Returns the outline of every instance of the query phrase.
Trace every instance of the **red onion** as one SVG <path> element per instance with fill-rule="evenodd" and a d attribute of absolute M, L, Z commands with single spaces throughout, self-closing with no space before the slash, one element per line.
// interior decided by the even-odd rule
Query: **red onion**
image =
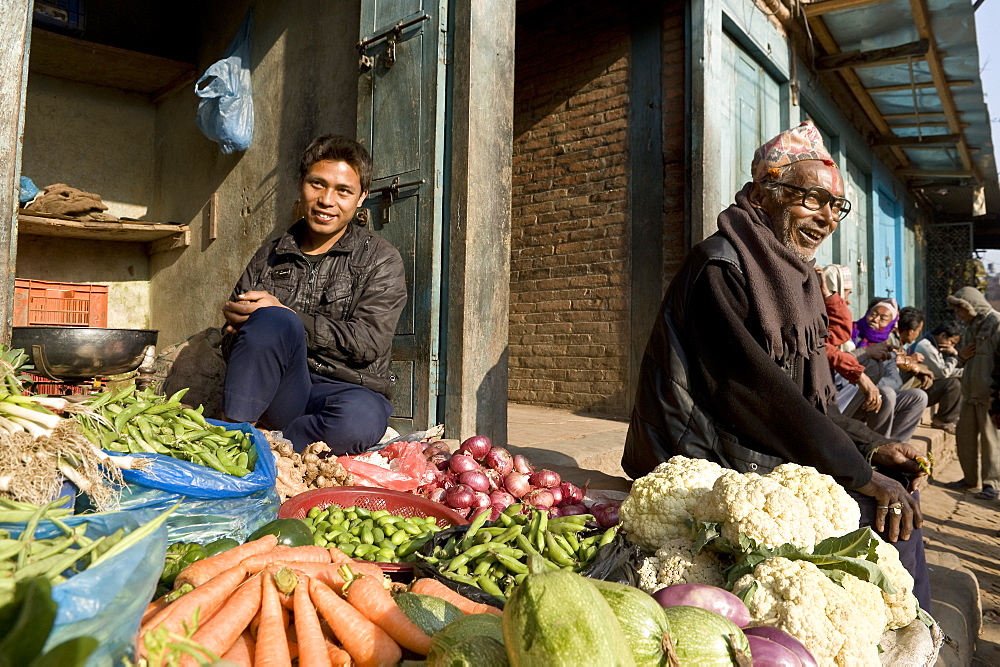
<path fill-rule="evenodd" d="M 571 505 L 566 505 L 561 508 L 563 516 L 568 516 L 590 514 L 586 507 L 580 504 L 573 504 Z"/>
<path fill-rule="evenodd" d="M 572 483 L 563 481 L 559 487 L 562 493 L 564 503 L 576 505 L 581 504 L 584 496 L 583 490 Z"/>
<path fill-rule="evenodd" d="M 560 486 L 555 486 L 548 489 L 548 491 L 552 494 L 553 498 L 553 503 L 555 507 L 561 504 L 563 500 L 563 495 Z"/>
<path fill-rule="evenodd" d="M 481 435 L 475 435 L 465 440 L 459 448 L 459 452 L 466 452 L 478 461 L 482 461 L 490 451 L 492 444 L 488 437 Z"/>
<path fill-rule="evenodd" d="M 551 470 L 544 469 L 539 472 L 533 473 L 530 478 L 530 482 L 533 486 L 547 489 L 555 487 L 560 485 L 561 479 L 559 475 Z"/>
<path fill-rule="evenodd" d="M 444 504 L 447 491 L 443 488 L 435 488 L 428 493 L 427 498 L 432 501 Z"/>
<path fill-rule="evenodd" d="M 450 454 L 451 452 L 450 445 L 445 441 L 441 440 L 437 440 L 429 443 L 424 451 L 425 455 L 431 455 L 428 454 L 429 450 L 434 449 L 441 452 Z"/>
<path fill-rule="evenodd" d="M 513 457 L 508 450 L 502 447 L 493 446 L 487 454 L 484 460 L 484 464 L 490 468 L 498 471 L 501 475 L 505 475 L 513 470 Z"/>
<path fill-rule="evenodd" d="M 430 459 L 435 456 L 442 455 L 446 458 L 450 457 L 450 450 L 440 448 L 434 445 L 433 445 L 426 448 L 423 453 L 424 453 L 425 458 Z"/>
<path fill-rule="evenodd" d="M 457 475 L 472 470 L 477 470 L 481 467 L 472 457 L 461 452 L 451 457 L 449 466 Z"/>
<path fill-rule="evenodd" d="M 438 453 L 431 456 L 428 460 L 428 462 L 436 466 L 438 470 L 442 470 L 443 471 L 448 469 L 450 464 L 450 455 L 443 453 Z"/>
<path fill-rule="evenodd" d="M 482 470 L 470 470 L 459 475 L 459 482 L 468 486 L 478 492 L 488 492 L 490 487 L 489 480 Z"/>
<path fill-rule="evenodd" d="M 503 488 L 503 476 L 498 471 L 487 468 L 483 470 L 483 472 L 489 480 L 490 486 L 489 491 L 494 491 Z"/>
<path fill-rule="evenodd" d="M 556 518 L 562 516 L 563 514 L 561 509 L 557 507 L 550 508 L 548 513 L 550 518 Z"/>
<path fill-rule="evenodd" d="M 479 492 L 475 492 L 475 498 L 472 507 L 477 508 L 482 508 L 491 506 L 491 501 L 489 496 L 485 493 Z"/>
<path fill-rule="evenodd" d="M 503 509 L 517 502 L 516 498 L 508 492 L 497 490 L 490 493 L 490 497 L 491 503 L 495 506 L 499 506 Z"/>
<path fill-rule="evenodd" d="M 473 506 L 476 500 L 474 491 L 466 485 L 462 484 L 457 484 L 446 491 L 445 501 L 448 506 L 457 509 L 466 509 Z"/>
<path fill-rule="evenodd" d="M 523 500 L 525 503 L 539 509 L 547 509 L 553 506 L 552 494 L 546 489 L 533 489 L 523 496 Z"/>
<path fill-rule="evenodd" d="M 527 475 L 512 471 L 504 476 L 504 488 L 512 495 L 517 498 L 521 498 L 531 490 Z"/>
<path fill-rule="evenodd" d="M 608 528 L 619 524 L 619 507 L 615 505 L 596 505 L 591 509 L 599 526 L 603 528 Z"/>
<path fill-rule="evenodd" d="M 491 513 L 490 520 L 496 521 L 506 508 L 501 506 L 497 504 L 491 504 Z"/>
<path fill-rule="evenodd" d="M 526 457 L 519 455 L 515 455 L 512 462 L 514 470 L 521 474 L 528 475 L 534 472 L 534 467 L 530 465 Z"/>

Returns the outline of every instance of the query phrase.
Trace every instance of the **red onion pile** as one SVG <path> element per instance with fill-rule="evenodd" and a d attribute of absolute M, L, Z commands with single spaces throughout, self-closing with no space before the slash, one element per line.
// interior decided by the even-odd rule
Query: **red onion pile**
<path fill-rule="evenodd" d="M 536 470 L 524 456 L 511 454 L 506 448 L 493 446 L 488 436 L 476 435 L 465 440 L 453 455 L 444 441 L 433 442 L 425 447 L 424 454 L 427 460 L 427 469 L 417 493 L 434 501 L 442 503 L 470 519 L 482 511 L 489 511 L 494 521 L 505 508 L 516 503 L 522 503 L 527 507 L 548 510 L 551 516 L 593 514 L 600 527 L 609 527 L 618 523 L 618 506 L 609 504 L 595 504 L 589 507 L 583 503 L 586 489 L 562 480 L 557 472 L 545 469 Z"/>

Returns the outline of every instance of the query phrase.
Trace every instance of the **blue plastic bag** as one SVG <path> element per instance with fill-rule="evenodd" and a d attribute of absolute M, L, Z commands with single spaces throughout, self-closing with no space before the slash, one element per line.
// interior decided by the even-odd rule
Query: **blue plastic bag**
<path fill-rule="evenodd" d="M 19 185 L 19 203 L 22 205 L 29 203 L 38 195 L 39 189 L 30 178 L 21 175 Z"/>
<path fill-rule="evenodd" d="M 101 667 L 119 664 L 124 656 L 132 656 L 135 639 L 144 610 L 152 598 L 163 567 L 167 545 L 167 528 L 163 525 L 148 536 L 123 552 L 52 587 L 52 597 L 58 606 L 55 623 L 43 650 L 47 651 L 61 643 L 80 636 L 89 636 L 98 639 L 98 647 L 85 663 L 89 667 Z M 110 534 L 121 528 L 131 532 L 147 520 L 128 511 L 89 515 L 76 515 L 61 520 L 69 526 L 87 524 L 86 536 L 93 538 Z M 35 535 L 41 539 L 63 535 L 62 531 L 48 521 L 41 521 Z M 24 529 L 25 524 L 7 524 L 0 526 L 16 537 Z"/>
<path fill-rule="evenodd" d="M 121 496 L 120 509 L 139 512 L 143 522 L 177 503 L 182 503 L 167 520 L 169 542 L 188 541 L 206 542 L 225 537 L 232 537 L 242 541 L 260 526 L 276 518 L 280 500 L 275 488 L 276 464 L 268 442 L 261 432 L 249 424 L 236 424 L 207 420 L 213 424 L 222 424 L 232 430 L 241 430 L 249 435 L 258 455 L 253 472 L 241 478 L 222 473 L 204 466 L 156 454 L 133 454 L 155 462 L 145 471 L 121 471 L 127 484 Z"/>
<path fill-rule="evenodd" d="M 230 154 L 237 151 L 245 151 L 251 144 L 254 122 L 250 68 L 250 39 L 252 23 L 252 13 L 248 11 L 246 18 L 225 53 L 226 57 L 212 64 L 195 84 L 195 93 L 200 98 L 196 118 L 196 125 L 206 137 L 220 144 L 223 154 Z"/>

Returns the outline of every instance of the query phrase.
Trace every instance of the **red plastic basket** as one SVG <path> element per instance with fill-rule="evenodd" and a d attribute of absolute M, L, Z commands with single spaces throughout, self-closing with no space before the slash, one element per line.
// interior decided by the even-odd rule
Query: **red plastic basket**
<path fill-rule="evenodd" d="M 289 518 L 304 519 L 311 508 L 316 507 L 323 509 L 330 506 L 346 507 L 361 507 L 372 511 L 385 510 L 393 514 L 409 517 L 434 517 L 438 526 L 442 528 L 458 525 L 466 525 L 468 521 L 450 508 L 420 496 L 396 491 L 355 486 L 344 486 L 311 490 L 288 499 L 279 507 L 278 518 Z M 377 565 L 388 574 L 412 573 L 413 567 L 411 563 L 384 563 L 378 562 Z"/>

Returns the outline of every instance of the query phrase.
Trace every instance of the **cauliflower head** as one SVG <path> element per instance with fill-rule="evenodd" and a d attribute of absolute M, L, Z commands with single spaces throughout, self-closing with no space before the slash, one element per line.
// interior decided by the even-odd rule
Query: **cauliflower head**
<path fill-rule="evenodd" d="M 886 575 L 896 590 L 895 594 L 890 594 L 880 591 L 887 609 L 887 629 L 893 630 L 906 626 L 917 617 L 918 602 L 912 592 L 914 583 L 914 579 L 900 562 L 898 550 L 893 544 L 879 540 L 876 550 L 878 558 L 877 563 Z"/>
<path fill-rule="evenodd" d="M 799 465 L 792 463 L 785 463 L 775 468 L 767 477 L 776 481 L 788 489 L 805 503 L 816 530 L 816 543 L 830 537 L 844 535 L 859 528 L 860 510 L 858 503 L 831 476 L 821 473 L 812 467 Z"/>
<path fill-rule="evenodd" d="M 694 510 L 693 515 L 700 521 L 720 522 L 722 536 L 735 546 L 739 544 L 739 534 L 743 533 L 760 544 L 774 548 L 788 542 L 803 549 L 811 549 L 817 541 L 815 527 L 806 504 L 789 490 L 773 479 L 754 473 L 743 474 L 733 471 L 725 471 L 716 481 L 712 489 Z"/>
<path fill-rule="evenodd" d="M 655 552 L 666 540 L 689 535 L 690 529 L 684 522 L 691 518 L 693 509 L 711 489 L 715 481 L 725 471 L 722 467 L 708 460 L 676 456 L 660 464 L 651 473 L 634 481 L 630 494 L 622 504 L 619 513 L 621 524 L 629 539 L 650 553 Z"/>
<path fill-rule="evenodd" d="M 808 561 L 771 558 L 759 563 L 752 574 L 746 575 L 736 582 L 732 590 L 738 594 L 756 581 L 758 587 L 746 601 L 754 621 L 774 625 L 795 637 L 805 645 L 821 665 L 837 665 L 845 667 L 878 666 L 880 662 L 877 646 L 883 630 L 886 613 L 879 587 L 846 574 L 842 586 L 834 582 Z"/>
<path fill-rule="evenodd" d="M 703 584 L 723 588 L 726 582 L 723 574 L 724 564 L 716 553 L 705 551 L 695 554 L 693 540 L 686 538 L 677 538 L 666 541 L 657 551 L 655 557 L 658 563 L 655 587 L 650 593 L 667 586 L 678 584 Z"/>

